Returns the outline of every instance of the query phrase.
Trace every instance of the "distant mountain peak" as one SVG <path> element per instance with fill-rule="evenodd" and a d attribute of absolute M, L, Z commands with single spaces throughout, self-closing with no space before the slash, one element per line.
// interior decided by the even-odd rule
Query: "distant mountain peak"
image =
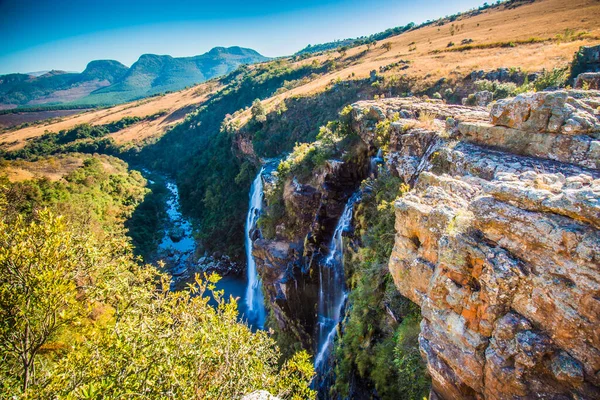
<path fill-rule="evenodd" d="M 85 70 L 80 75 L 77 80 L 81 81 L 84 80 L 92 80 L 96 79 L 102 81 L 106 80 L 112 83 L 116 82 L 124 76 L 128 69 L 125 65 L 115 60 L 95 60 L 88 63 Z"/>
<path fill-rule="evenodd" d="M 4 75 L 0 80 L 0 104 L 42 104 L 50 102 L 57 103 L 73 102 L 79 104 L 103 105 L 120 103 L 163 92 L 179 90 L 231 72 L 243 64 L 261 62 L 269 60 L 254 50 L 237 46 L 230 47 L 216 47 L 204 54 L 190 57 L 173 57 L 169 55 L 144 54 L 129 68 L 115 60 L 96 60 L 89 62 L 82 74 L 54 70 L 45 72 L 40 76 L 21 74 Z M 73 96 L 67 97 L 63 92 L 78 92 L 82 94 L 73 101 Z"/>
<path fill-rule="evenodd" d="M 259 53 L 253 49 L 245 48 L 239 46 L 235 46 L 227 47 L 218 46 L 213 48 L 204 55 L 214 56 L 219 55 L 226 53 L 227 54 L 244 56 L 249 55 L 264 57 Z"/>

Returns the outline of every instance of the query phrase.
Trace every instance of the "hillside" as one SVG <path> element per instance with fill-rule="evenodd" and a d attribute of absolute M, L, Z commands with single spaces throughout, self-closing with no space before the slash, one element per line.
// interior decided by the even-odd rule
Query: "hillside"
<path fill-rule="evenodd" d="M 224 48 L 217 47 L 204 54 L 192 57 L 174 58 L 170 56 L 146 54 L 142 56 L 129 68 L 115 60 L 98 60 L 90 62 L 82 73 L 67 73 L 60 71 L 51 71 L 40 76 L 21 74 L 12 74 L 0 76 L 0 109 L 47 104 L 69 104 L 75 106 L 88 105 L 92 106 L 117 104 L 168 91 L 176 91 L 228 73 L 243 64 L 250 64 L 268 60 L 254 50 L 237 47 Z"/>
<path fill-rule="evenodd" d="M 181 122 L 187 114 L 193 111 L 215 91 L 219 88 L 218 84 L 209 82 L 178 92 L 136 101 L 109 108 L 81 112 L 76 115 L 63 117 L 56 120 L 52 119 L 45 123 L 39 123 L 25 128 L 7 132 L 0 134 L 0 148 L 15 150 L 23 147 L 27 140 L 40 136 L 47 132 L 59 132 L 83 124 L 99 125 L 112 123 L 127 117 L 137 117 L 141 118 L 158 113 L 163 115 L 153 120 L 131 126 L 112 135 L 119 144 L 142 142 L 153 137 L 159 136 L 165 132 L 171 127 Z"/>
<path fill-rule="evenodd" d="M 343 55 L 334 50 L 302 60 L 288 59 L 293 69 L 314 64 L 327 67 L 327 71 L 311 78 L 293 82 L 274 96 L 265 99 L 263 103 L 269 110 L 283 101 L 297 97 L 313 96 L 326 90 L 337 80 L 353 82 L 369 77 L 373 70 L 381 76 L 392 80 L 417 79 L 419 88 L 426 88 L 443 78 L 449 82 L 455 82 L 477 70 L 493 70 L 499 68 L 516 68 L 533 72 L 565 65 L 571 61 L 574 54 L 581 45 L 598 42 L 600 35 L 600 5 L 592 0 L 577 0 L 569 4 L 557 0 L 513 1 L 510 7 L 501 6 L 465 17 L 461 17 L 450 23 L 433 24 L 392 37 L 380 42 L 376 48 L 363 45 L 348 49 Z M 148 88 L 154 76 L 145 74 L 148 64 L 167 64 L 171 67 L 163 82 L 172 82 L 172 71 L 179 65 L 192 77 L 198 70 L 190 65 L 195 64 L 194 57 L 184 59 L 181 63 L 171 57 L 146 55 L 140 58 L 141 62 L 134 73 L 128 72 L 126 81 L 115 86 L 129 91 L 137 85 L 131 79 Z M 45 130 L 56 131 L 85 122 L 94 123 L 94 118 L 66 119 L 58 125 L 48 125 L 44 127 L 30 127 L 0 136 L 0 142 L 11 143 L 21 139 L 41 135 Z M 174 102 L 181 96 L 179 103 L 186 104 L 187 91 L 166 96 Z M 217 48 L 206 54 L 205 60 L 217 57 L 225 49 Z M 234 58 L 243 59 L 246 49 L 231 52 Z M 236 116 L 243 123 L 249 115 L 247 111 Z M 470 45 L 460 46 L 461 41 L 473 40 Z M 382 47 L 386 42 L 392 46 L 389 50 Z M 12 80 L 23 78 L 19 76 L 10 76 Z M 110 109 L 100 113 L 112 114 Z M 447 47 L 450 42 L 455 43 L 454 47 Z M 531 44 L 530 39 L 540 40 Z"/>
<path fill-rule="evenodd" d="M 335 62 L 335 68 L 331 68 L 330 72 L 308 83 L 294 88 L 281 95 L 268 100 L 266 105 L 275 104 L 287 98 L 312 94 L 322 91 L 335 80 L 356 80 L 369 77 L 372 70 L 384 77 L 418 79 L 421 87 L 431 86 L 442 78 L 454 82 L 476 70 L 493 70 L 499 68 L 520 68 L 524 71 L 538 71 L 564 65 L 571 61 L 579 46 L 586 43 L 597 43 L 600 38 L 600 5 L 594 0 L 577 0 L 567 3 L 556 0 L 539 0 L 534 2 L 528 1 L 512 1 L 513 5 L 489 9 L 473 16 L 461 17 L 454 21 L 430 25 L 379 41 L 377 47 L 360 46 L 348 49 L 343 55 L 334 50 L 295 62 L 300 65 L 315 62 L 323 63 L 329 60 Z M 460 45 L 464 41 L 469 41 L 469 45 Z M 389 50 L 385 48 L 386 43 L 391 46 Z"/>
<path fill-rule="evenodd" d="M 595 0 L 509 0 L 418 25 L 394 28 L 362 38 L 310 46 L 291 56 L 252 63 L 242 61 L 263 57 L 249 49 L 216 48 L 201 56 L 181 58 L 145 54 L 128 70 L 101 63 L 89 67 L 89 76 L 118 81 L 77 100 L 133 97 L 198 79 L 209 80 L 184 89 L 0 132 L 0 212 L 0 242 L 18 234 L 18 244 L 37 265 L 55 265 L 55 234 L 84 238 L 73 247 L 86 268 L 74 274 L 74 286 L 66 287 L 73 304 L 82 304 L 81 314 L 43 346 L 30 368 L 11 355 L 0 374 L 16 397 L 22 392 L 94 397 L 99 392 L 112 399 L 134 391 L 155 398 L 270 398 L 262 389 L 282 399 L 480 400 L 513 399 L 600 399 L 600 302 L 600 2 Z M 66 216 L 66 233 L 44 216 L 45 209 Z M 15 262 L 23 262 L 9 247 L 5 252 L 8 277 Z M 4 293 L 18 293 L 18 286 L 9 281 Z M 45 253 L 32 252 L 31 240 L 38 242 Z M 34 379 L 21 390 L 30 369 Z M 22 319 L 6 318 L 18 328 Z M 206 273 L 222 274 L 220 282 Z"/>

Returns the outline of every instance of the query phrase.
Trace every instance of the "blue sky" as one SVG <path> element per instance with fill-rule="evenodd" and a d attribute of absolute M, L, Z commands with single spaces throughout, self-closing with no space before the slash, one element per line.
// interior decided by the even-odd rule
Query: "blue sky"
<path fill-rule="evenodd" d="M 466 10 L 483 4 L 482 0 L 335 0 L 326 1 L 306 0 L 271 0 L 263 1 L 215 0 L 211 1 L 193 0 L 0 0 L 0 74 L 55 69 L 82 71 L 89 61 L 96 59 L 115 59 L 129 66 L 142 54 L 147 53 L 187 56 L 201 54 L 216 46 L 239 46 L 252 48 L 267 56 L 289 55 L 309 44 L 370 34 L 413 21 L 417 23 Z"/>

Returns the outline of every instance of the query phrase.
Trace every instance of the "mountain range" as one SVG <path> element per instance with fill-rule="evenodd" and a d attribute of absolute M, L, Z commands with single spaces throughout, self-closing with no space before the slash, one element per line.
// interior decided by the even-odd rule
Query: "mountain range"
<path fill-rule="evenodd" d="M 251 49 L 236 47 L 216 47 L 206 53 L 198 56 L 176 58 L 168 55 L 143 54 L 130 68 L 115 60 L 99 60 L 91 61 L 83 72 L 76 73 L 54 70 L 46 72 L 40 75 L 15 73 L 0 76 L 0 109 L 45 105 L 67 104 L 76 106 L 87 105 L 112 105 L 168 91 L 175 91 L 229 73 L 241 65 L 266 61 L 268 58 Z"/>

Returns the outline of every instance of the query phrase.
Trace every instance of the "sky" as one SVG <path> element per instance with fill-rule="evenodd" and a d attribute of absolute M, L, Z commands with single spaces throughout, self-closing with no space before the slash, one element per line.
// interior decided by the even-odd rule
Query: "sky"
<path fill-rule="evenodd" d="M 271 0 L 262 1 L 242 0 L 128 0 L 0 0 L 0 74 L 49 70 L 82 71 L 89 61 L 99 59 L 115 59 L 130 67 L 144 53 L 167 54 L 176 57 L 199 55 L 216 46 L 240 46 L 254 49 L 266 56 L 273 57 L 293 54 L 307 45 L 367 35 L 412 22 L 419 23 L 482 5 L 484 0 Z"/>

